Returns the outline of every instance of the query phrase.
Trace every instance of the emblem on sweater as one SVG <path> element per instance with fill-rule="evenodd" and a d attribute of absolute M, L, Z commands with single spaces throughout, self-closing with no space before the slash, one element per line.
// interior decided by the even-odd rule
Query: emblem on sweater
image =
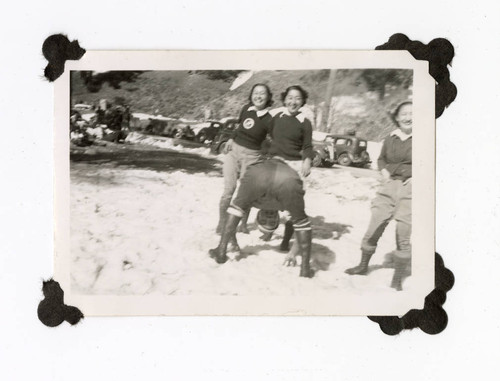
<path fill-rule="evenodd" d="M 251 118 L 246 118 L 243 123 L 243 127 L 246 129 L 250 129 L 251 128 L 255 125 L 255 121 Z"/>

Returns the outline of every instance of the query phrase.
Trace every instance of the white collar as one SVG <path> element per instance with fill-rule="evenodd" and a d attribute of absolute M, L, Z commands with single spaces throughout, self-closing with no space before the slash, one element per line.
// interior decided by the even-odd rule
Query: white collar
<path fill-rule="evenodd" d="M 269 112 L 268 108 L 261 110 L 257 110 L 257 108 L 253 105 L 248 108 L 248 111 L 255 111 L 258 117 L 260 117 L 264 115 Z"/>
<path fill-rule="evenodd" d="M 392 131 L 390 135 L 399 137 L 402 141 L 404 141 L 412 137 L 412 135 L 411 133 L 409 134 L 404 133 L 401 129 L 397 129 L 393 131 Z"/>
<path fill-rule="evenodd" d="M 303 123 L 306 117 L 305 116 L 300 110 L 299 113 L 294 116 L 297 119 L 302 123 Z M 281 118 L 283 115 L 292 116 L 286 107 L 280 116 Z"/>

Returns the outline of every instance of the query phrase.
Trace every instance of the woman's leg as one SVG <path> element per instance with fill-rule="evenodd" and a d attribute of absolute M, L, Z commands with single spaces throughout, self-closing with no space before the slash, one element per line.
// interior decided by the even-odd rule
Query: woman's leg
<path fill-rule="evenodd" d="M 233 150 L 228 153 L 224 156 L 223 166 L 224 186 L 223 194 L 222 194 L 219 205 L 219 221 L 216 230 L 216 234 L 221 234 L 226 221 L 227 215 L 227 209 L 229 206 L 235 190 L 236 188 L 239 172 L 239 165 L 237 156 L 237 152 Z"/>
<path fill-rule="evenodd" d="M 260 159 L 261 155 L 259 151 L 252 150 L 242 147 L 241 152 L 241 169 L 239 177 L 241 179 L 244 175 L 248 166 L 256 162 Z M 239 225 L 237 231 L 246 234 L 250 234 L 247 226 L 248 216 L 249 218 L 250 209 L 248 209 L 243 216 Z"/>
<path fill-rule="evenodd" d="M 407 267 L 411 266 L 411 232 L 412 228 L 411 193 L 411 180 L 406 185 L 400 184 L 400 196 L 395 214 L 396 226 L 396 240 L 397 248 L 394 260 L 395 264 L 395 269 L 391 285 L 394 288 L 399 291 L 402 290 L 402 282 L 404 277 L 409 273 L 411 273 L 411 268 L 409 272 Z"/>
<path fill-rule="evenodd" d="M 366 275 L 368 272 L 368 267 L 371 257 L 375 252 L 379 240 L 388 224 L 393 217 L 395 206 L 395 197 L 397 190 L 393 180 L 389 180 L 383 184 L 372 203 L 371 216 L 368 228 L 363 238 L 361 245 L 361 259 L 359 265 L 348 269 L 345 272 L 350 275 Z"/>

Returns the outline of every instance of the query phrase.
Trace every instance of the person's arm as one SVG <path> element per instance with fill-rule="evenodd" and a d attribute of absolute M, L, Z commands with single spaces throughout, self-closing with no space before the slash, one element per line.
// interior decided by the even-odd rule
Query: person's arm
<path fill-rule="evenodd" d="M 302 149 L 302 174 L 305 178 L 310 174 L 311 168 L 312 159 L 314 155 L 312 141 L 312 126 L 309 120 L 305 119 L 303 126 L 304 126 L 303 140 Z"/>
<path fill-rule="evenodd" d="M 387 144 L 388 138 L 385 138 L 383 142 L 382 148 L 377 162 L 379 171 L 380 171 L 383 178 L 386 179 L 390 178 L 391 174 L 390 173 L 387 169 L 387 156 L 386 158 Z"/>
<path fill-rule="evenodd" d="M 238 118 L 237 125 L 231 133 L 230 132 L 229 138 L 225 145 L 223 153 L 226 154 L 230 151 L 231 151 L 234 140 L 236 136 L 237 130 L 241 124 L 242 122 L 242 117 L 244 112 L 248 109 L 249 105 L 244 105 L 241 110 Z"/>

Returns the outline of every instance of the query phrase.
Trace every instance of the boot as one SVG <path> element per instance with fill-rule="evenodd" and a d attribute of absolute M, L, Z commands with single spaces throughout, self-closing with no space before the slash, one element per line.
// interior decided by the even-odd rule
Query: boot
<path fill-rule="evenodd" d="M 247 223 L 249 215 L 250 210 L 247 210 L 243 216 L 239 225 L 237 231 L 245 234 L 249 234 L 249 231 L 247 227 Z"/>
<path fill-rule="evenodd" d="M 282 241 L 280 245 L 280 250 L 286 252 L 290 251 L 289 242 L 294 232 L 293 224 L 291 220 L 288 220 L 285 225 L 285 229 L 284 234 Z"/>
<path fill-rule="evenodd" d="M 345 274 L 346 273 L 350 275 L 367 275 L 368 271 L 368 265 L 370 260 L 373 253 L 369 253 L 368 251 L 362 249 L 362 255 L 360 263 L 358 266 L 345 270 Z"/>
<path fill-rule="evenodd" d="M 310 267 L 311 250 L 312 238 L 312 230 L 299 230 L 294 232 L 295 234 L 302 257 L 301 267 L 300 274 L 301 277 L 305 277 L 312 278 L 314 275 L 314 271 Z"/>
<path fill-rule="evenodd" d="M 237 226 L 241 218 L 237 216 L 231 214 L 227 214 L 226 223 L 221 234 L 220 242 L 218 247 L 213 249 L 209 249 L 209 255 L 216 260 L 217 263 L 222 264 L 226 262 L 228 258 L 227 255 L 227 247 L 230 242 L 237 245 L 235 234 Z"/>
<path fill-rule="evenodd" d="M 236 238 L 235 234 L 230 238 L 227 251 L 230 252 L 240 252 L 240 248 Z"/>
<path fill-rule="evenodd" d="M 407 267 L 410 261 L 410 258 L 405 258 L 397 257 L 398 256 L 394 257 L 394 262 L 395 268 L 391 284 L 391 287 L 397 290 L 398 291 L 402 291 L 402 284 L 403 276 L 404 276 L 407 269 Z"/>
<path fill-rule="evenodd" d="M 226 222 L 227 212 L 231 200 L 222 199 L 220 200 L 219 209 L 219 220 L 218 224 L 216 228 L 216 234 L 221 234 Z"/>

